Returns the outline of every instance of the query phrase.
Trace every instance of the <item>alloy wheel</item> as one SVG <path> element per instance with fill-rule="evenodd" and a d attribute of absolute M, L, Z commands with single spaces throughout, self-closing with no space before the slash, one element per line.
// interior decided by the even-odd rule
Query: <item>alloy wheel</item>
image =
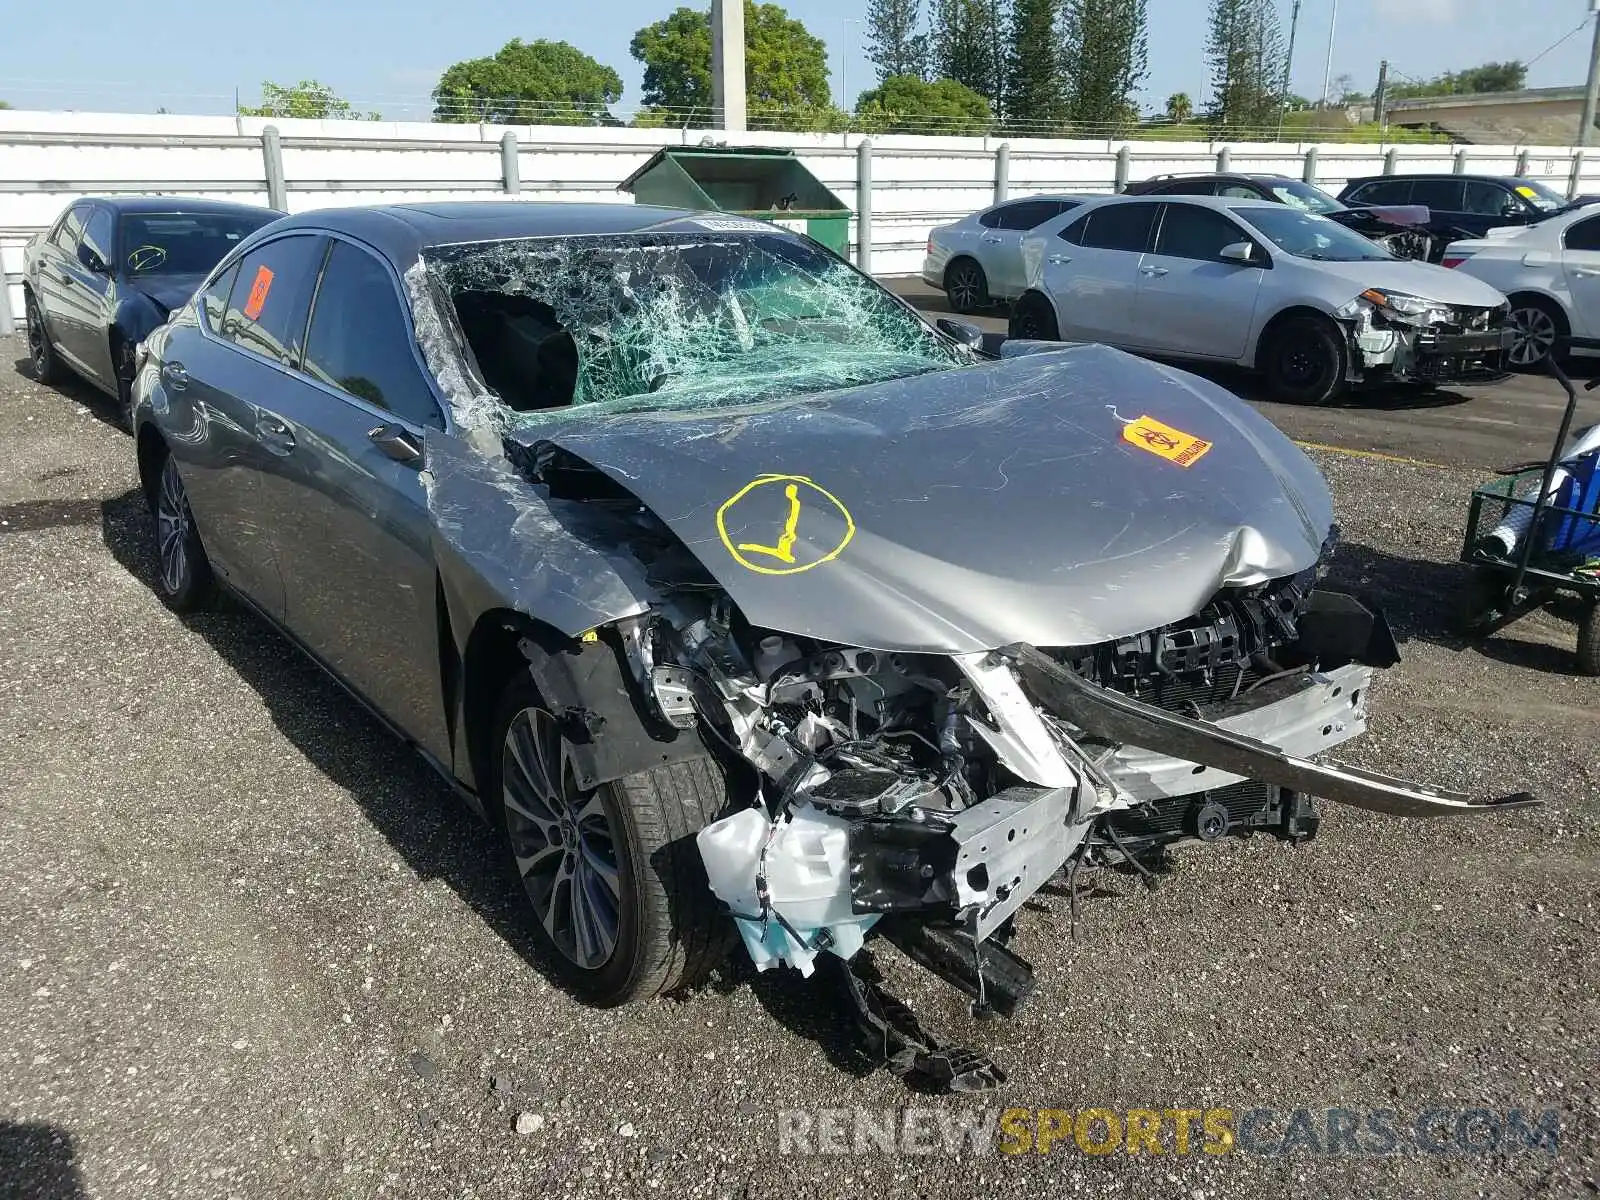
<path fill-rule="evenodd" d="M 975 267 L 969 263 L 960 263 L 950 274 L 947 284 L 947 291 L 949 298 L 958 311 L 966 312 L 975 309 L 979 304 L 982 290 Z"/>
<path fill-rule="evenodd" d="M 1509 354 L 1512 364 L 1524 367 L 1535 365 L 1545 360 L 1551 353 L 1558 335 L 1555 322 L 1550 313 L 1542 308 L 1531 305 L 1513 310 L 1510 316 L 1513 333 L 1513 339 Z"/>
<path fill-rule="evenodd" d="M 163 583 L 168 593 L 174 595 L 182 591 L 191 571 L 189 548 L 192 518 L 185 491 L 174 460 L 169 456 L 163 467 L 159 483 L 156 513 L 159 566 Z"/>
<path fill-rule="evenodd" d="M 42 318 L 35 302 L 30 297 L 26 310 L 26 322 L 30 359 L 36 376 L 43 376 L 48 368 L 48 352 Z"/>
<path fill-rule="evenodd" d="M 546 710 L 528 707 L 517 713 L 507 728 L 502 753 L 502 798 L 508 835 L 523 885 L 537 917 L 556 948 L 579 968 L 596 971 L 610 961 L 617 944 L 622 903 L 617 839 L 599 791 L 584 792 L 578 787 L 575 767 L 556 719 Z"/>

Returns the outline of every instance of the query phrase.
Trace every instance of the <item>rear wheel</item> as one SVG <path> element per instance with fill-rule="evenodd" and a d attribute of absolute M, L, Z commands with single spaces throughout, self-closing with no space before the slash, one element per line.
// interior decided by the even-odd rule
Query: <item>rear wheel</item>
<path fill-rule="evenodd" d="M 1012 339 L 1027 340 L 1056 341 L 1060 339 L 1056 315 L 1049 301 L 1038 292 L 1028 292 L 1019 300 L 1010 318 L 1008 334 Z"/>
<path fill-rule="evenodd" d="M 1328 404 L 1345 390 L 1348 353 L 1341 331 L 1328 320 L 1308 315 L 1289 319 L 1275 328 L 1267 338 L 1258 364 L 1274 397 L 1292 403 L 1314 405 Z"/>
<path fill-rule="evenodd" d="M 157 590 L 164 602 L 175 611 L 183 613 L 207 607 L 215 588 L 214 576 L 193 520 L 183 483 L 174 458 L 169 453 L 163 461 L 155 490 L 154 507 L 158 561 Z"/>
<path fill-rule="evenodd" d="M 971 314 L 987 307 L 991 303 L 986 276 L 981 266 L 975 260 L 963 258 L 955 261 L 947 268 L 945 278 L 945 290 L 953 308 L 960 314 Z"/>
<path fill-rule="evenodd" d="M 1551 302 L 1535 296 L 1519 296 L 1512 300 L 1508 322 L 1513 331 L 1513 341 L 1507 353 L 1510 366 L 1522 371 L 1541 371 L 1546 369 L 1559 338 L 1566 335 L 1568 328 L 1565 316 L 1558 307 Z"/>
<path fill-rule="evenodd" d="M 511 851 L 535 920 L 532 928 L 561 982 L 590 1003 L 608 1007 L 644 999 L 699 982 L 728 954 L 733 924 L 720 911 L 706 879 L 694 835 L 725 808 L 726 792 L 722 770 L 708 757 L 663 765 L 587 791 L 579 787 L 571 746 L 558 719 L 539 696 L 530 679 L 521 676 L 508 686 L 499 705 L 487 795 L 498 798 Z"/>
<path fill-rule="evenodd" d="M 34 297 L 30 291 L 26 296 L 25 315 L 29 348 L 30 361 L 35 378 L 42 383 L 50 384 L 60 381 L 62 370 L 49 339 L 41 311 Z"/>

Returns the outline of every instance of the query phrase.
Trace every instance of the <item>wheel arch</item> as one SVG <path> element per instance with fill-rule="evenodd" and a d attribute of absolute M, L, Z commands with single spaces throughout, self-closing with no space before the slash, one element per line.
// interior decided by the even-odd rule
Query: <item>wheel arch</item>
<path fill-rule="evenodd" d="M 1530 300 L 1535 301 L 1543 306 L 1553 309 L 1565 327 L 1567 333 L 1571 333 L 1572 321 L 1565 302 L 1552 291 L 1529 287 L 1520 287 L 1505 293 L 1508 301 L 1513 309 L 1517 307 L 1519 300 L 1525 301 Z"/>
<path fill-rule="evenodd" d="M 976 267 L 987 283 L 987 272 L 976 256 L 966 251 L 961 251 L 953 254 L 943 268 L 942 286 L 947 287 L 951 270 L 959 263 L 970 263 Z"/>
<path fill-rule="evenodd" d="M 1258 368 L 1262 360 L 1262 352 L 1281 328 L 1292 320 L 1303 318 L 1313 318 L 1321 321 L 1340 331 L 1342 336 L 1347 328 L 1338 319 L 1327 312 L 1312 305 L 1303 303 L 1291 305 L 1273 314 L 1265 323 L 1250 352 L 1249 367 Z"/>

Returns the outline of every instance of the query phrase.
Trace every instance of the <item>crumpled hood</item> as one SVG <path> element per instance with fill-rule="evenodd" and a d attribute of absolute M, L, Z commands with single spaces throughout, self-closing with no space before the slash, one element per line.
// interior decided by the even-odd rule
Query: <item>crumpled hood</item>
<path fill-rule="evenodd" d="M 1096 345 L 1075 347 L 772 404 L 712 410 L 609 414 L 571 410 L 527 421 L 509 436 L 527 447 L 551 444 L 583 459 L 626 488 L 673 530 L 757 626 L 875 649 L 961 653 L 1023 641 L 1042 646 L 1085 645 L 1144 631 L 1194 614 L 1224 585 L 1256 583 L 1305 570 L 1316 562 L 1332 523 L 1331 497 L 1318 470 L 1288 439 L 1231 394 L 1195 376 Z"/>
<path fill-rule="evenodd" d="M 184 273 L 167 275 L 149 275 L 129 280 L 128 287 L 152 300 L 159 308 L 164 316 L 188 301 L 205 278 L 203 274 Z"/>
<path fill-rule="evenodd" d="M 1304 260 L 1321 274 L 1340 277 L 1349 283 L 1352 297 L 1367 289 L 1374 288 L 1404 292 L 1449 305 L 1480 307 L 1495 307 L 1505 302 L 1505 296 L 1492 286 L 1460 271 L 1421 261 L 1396 259 L 1346 262 Z"/>

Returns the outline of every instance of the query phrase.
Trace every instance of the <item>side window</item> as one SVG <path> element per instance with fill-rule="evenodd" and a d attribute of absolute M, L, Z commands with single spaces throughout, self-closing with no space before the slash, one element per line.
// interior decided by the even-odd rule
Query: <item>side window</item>
<path fill-rule="evenodd" d="M 83 235 L 83 246 L 93 251 L 99 258 L 101 262 L 109 266 L 113 260 L 114 221 L 110 210 L 100 206 L 95 206 L 87 221 Z"/>
<path fill-rule="evenodd" d="M 233 283 L 220 335 L 237 345 L 288 366 L 298 365 L 310 300 L 325 246 L 324 238 L 313 235 L 292 235 L 264 244 L 242 258 Z"/>
<path fill-rule="evenodd" d="M 1152 203 L 1113 203 L 1093 210 L 1087 217 L 1088 225 L 1080 244 L 1086 247 L 1141 253 L 1148 249 L 1154 217 L 1159 206 Z"/>
<path fill-rule="evenodd" d="M 348 243 L 335 240 L 316 297 L 306 343 L 304 370 L 316 379 L 414 425 L 443 428 L 443 418 L 417 364 L 397 289 L 390 275 L 372 255 Z"/>
<path fill-rule="evenodd" d="M 83 235 L 85 221 L 90 205 L 80 203 L 72 206 L 63 217 L 50 241 L 70 257 L 75 257 Z"/>
<path fill-rule="evenodd" d="M 1463 212 L 1463 181 L 1456 179 L 1420 179 L 1413 182 L 1411 203 L 1426 206 L 1431 209 L 1448 212 Z"/>
<path fill-rule="evenodd" d="M 201 309 L 207 327 L 214 333 L 221 333 L 229 295 L 240 265 L 236 263 L 218 276 L 200 293 Z"/>
<path fill-rule="evenodd" d="M 1186 204 L 1166 205 L 1156 245 L 1156 254 L 1208 261 L 1221 261 L 1221 250 L 1228 245 L 1253 240 L 1228 218 L 1211 210 Z"/>
<path fill-rule="evenodd" d="M 1206 180 L 1186 180 L 1171 183 L 1150 189 L 1150 194 L 1179 195 L 1198 195 L 1209 196 L 1218 194 L 1216 181 Z"/>
<path fill-rule="evenodd" d="M 1236 183 L 1231 183 L 1223 186 L 1215 193 L 1220 196 L 1229 198 L 1252 199 L 1259 199 L 1263 198 L 1258 190 L 1248 185 Z"/>
<path fill-rule="evenodd" d="M 1600 251 L 1600 215 L 1579 221 L 1572 225 L 1565 231 L 1563 243 L 1566 249 L 1581 251 Z"/>
<path fill-rule="evenodd" d="M 1477 215 L 1501 216 L 1509 212 L 1521 213 L 1523 205 L 1502 185 L 1479 180 L 1465 181 L 1465 191 L 1462 211 Z"/>
<path fill-rule="evenodd" d="M 1062 240 L 1074 245 L 1082 245 L 1084 235 L 1091 215 L 1081 217 L 1067 224 L 1056 236 Z"/>
<path fill-rule="evenodd" d="M 1350 196 L 1351 201 L 1358 204 L 1373 205 L 1402 205 L 1411 203 L 1412 183 L 1409 179 L 1388 179 L 1371 182 L 1361 187 Z"/>
<path fill-rule="evenodd" d="M 978 223 L 985 228 L 998 228 L 1006 210 L 1010 205 L 1002 205 L 978 215 Z"/>

